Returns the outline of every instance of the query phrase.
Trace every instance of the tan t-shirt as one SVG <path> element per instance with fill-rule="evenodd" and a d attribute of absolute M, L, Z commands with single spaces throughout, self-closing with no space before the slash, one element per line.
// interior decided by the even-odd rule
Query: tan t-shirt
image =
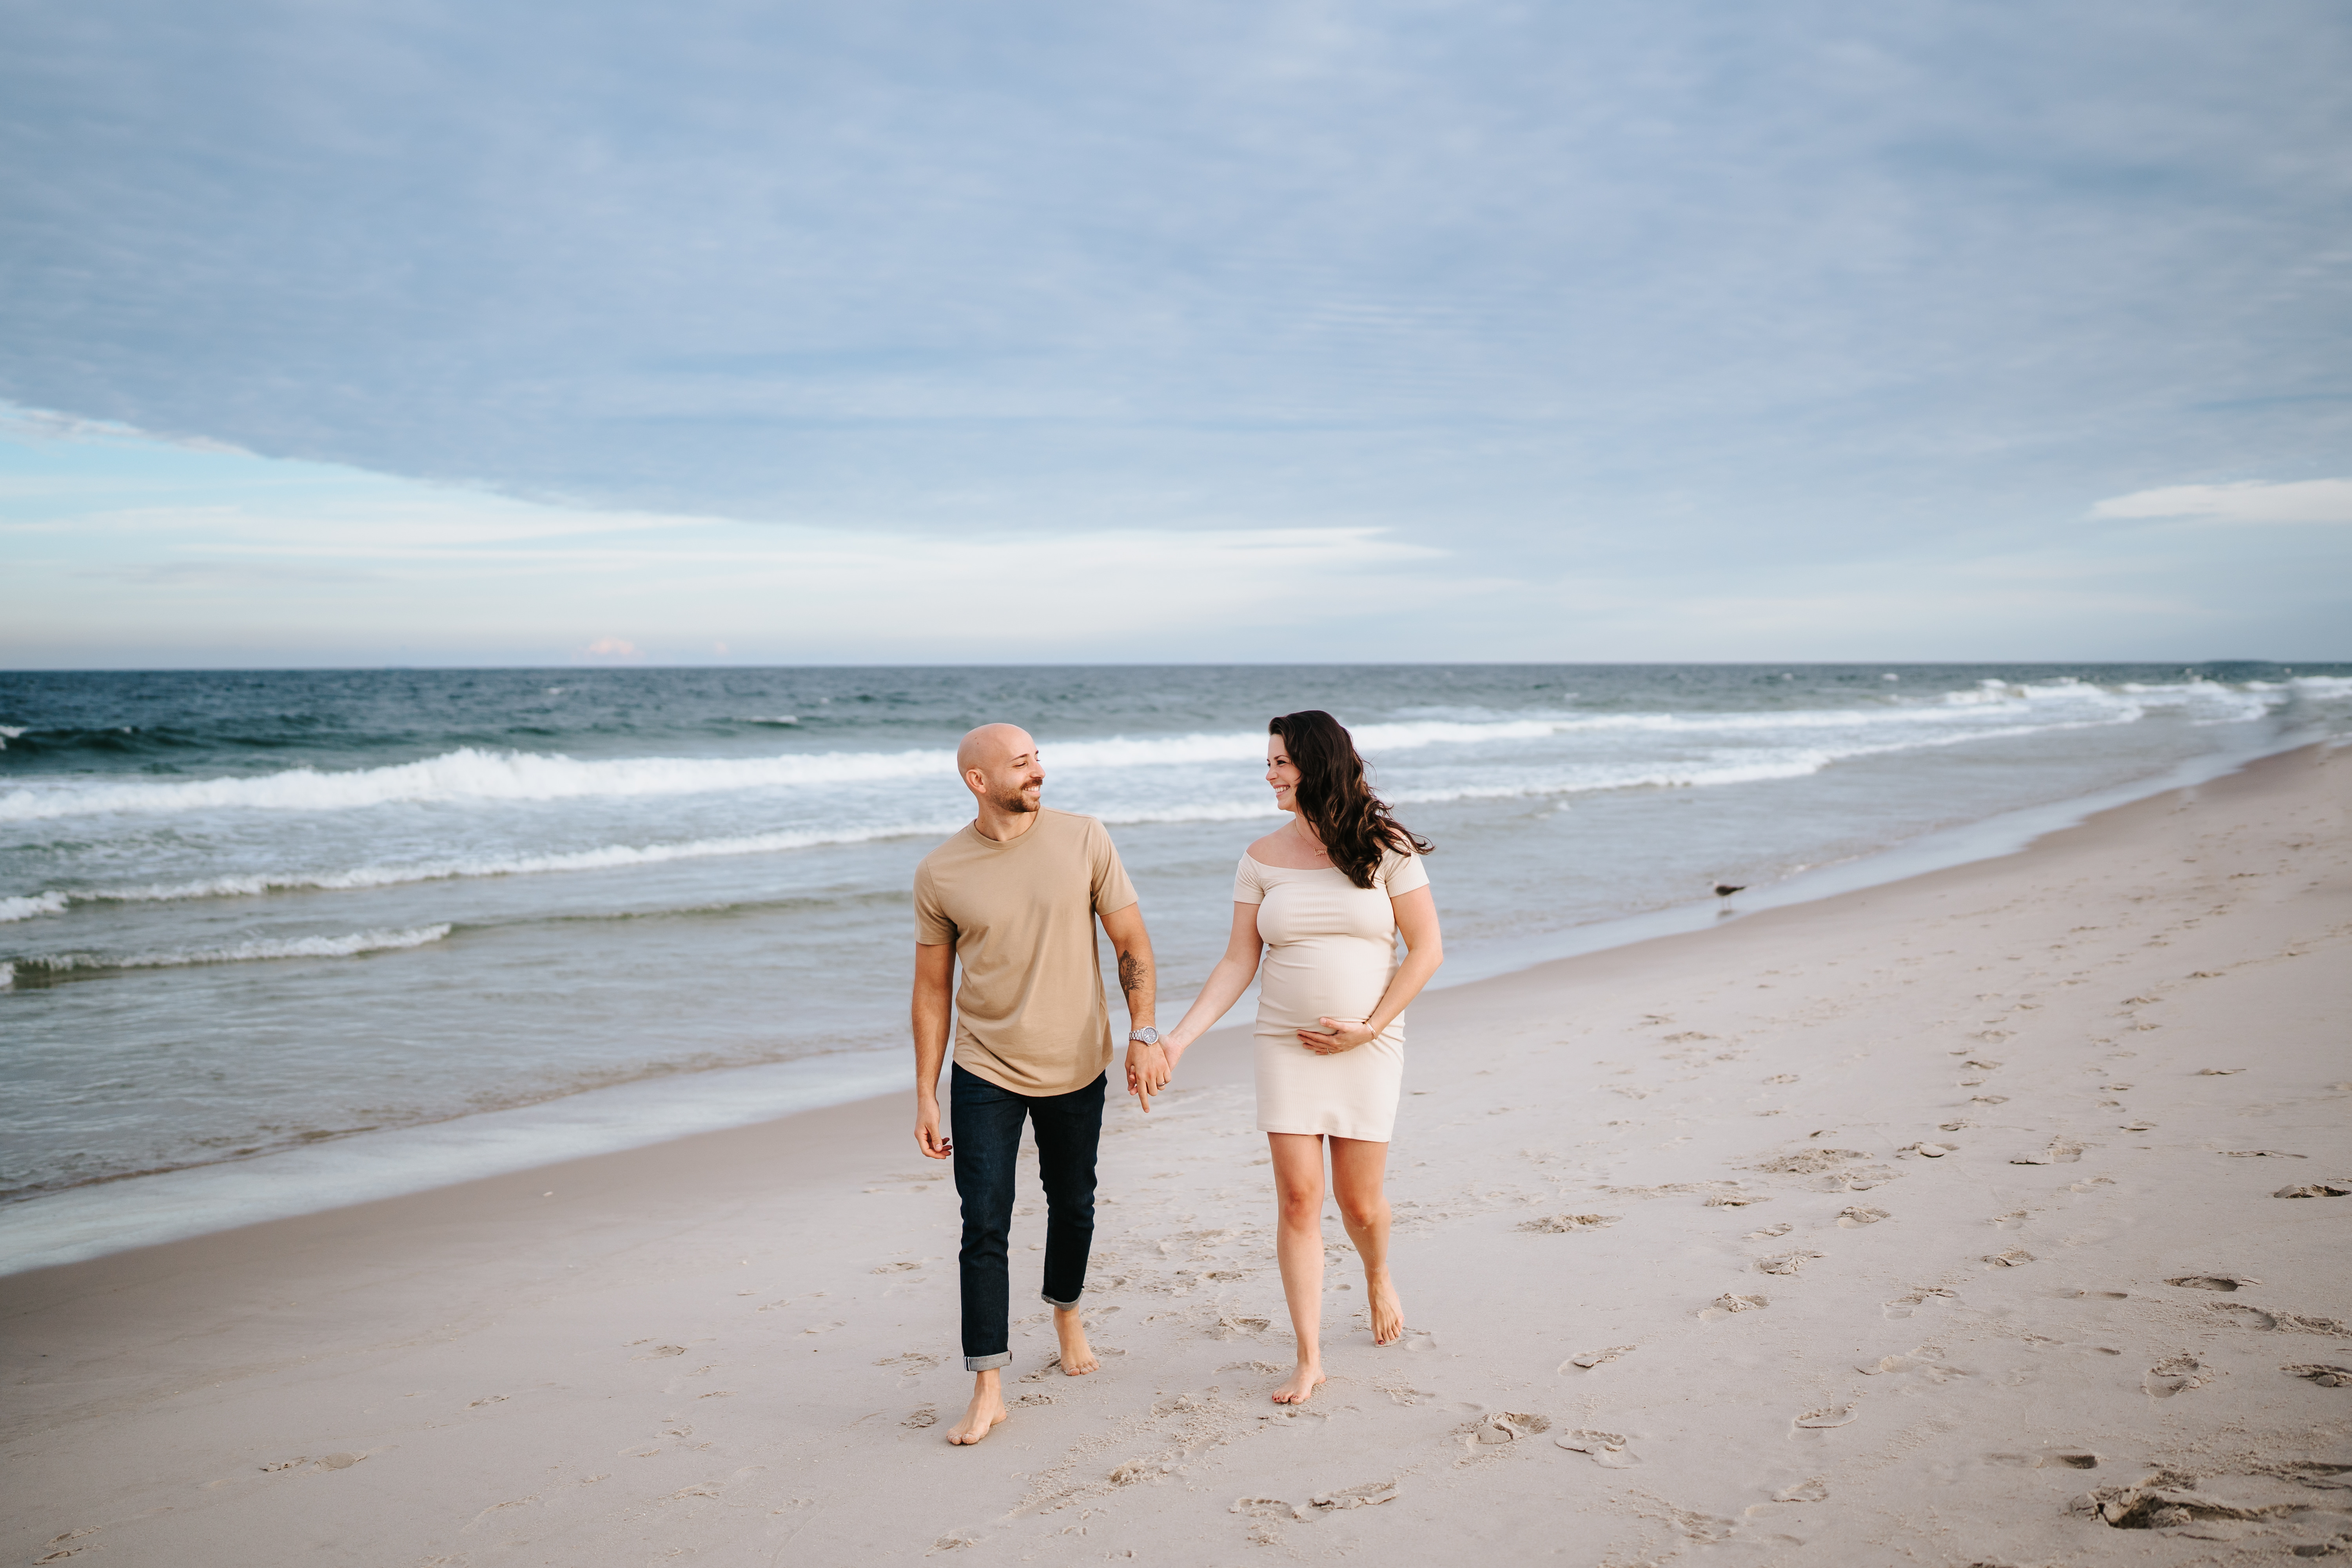
<path fill-rule="evenodd" d="M 970 825 L 924 858 L 913 884 L 918 943 L 954 946 L 963 973 L 956 999 L 955 1063 L 1014 1093 L 1035 1097 L 1072 1092 L 1086 1086 L 1109 1067 L 1113 1047 L 1095 931 L 1095 917 L 1133 906 L 1138 900 L 1106 828 L 1093 817 L 1043 808 L 1027 832 L 1010 841 L 992 840 Z"/>

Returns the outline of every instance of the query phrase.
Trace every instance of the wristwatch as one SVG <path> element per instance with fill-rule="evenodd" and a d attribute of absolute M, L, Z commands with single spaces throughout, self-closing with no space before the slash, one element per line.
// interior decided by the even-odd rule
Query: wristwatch
<path fill-rule="evenodd" d="M 1139 1043 L 1149 1046 L 1158 1046 L 1162 1039 L 1157 1028 L 1147 1026 L 1138 1030 L 1131 1031 L 1128 1037 L 1132 1042 Z"/>

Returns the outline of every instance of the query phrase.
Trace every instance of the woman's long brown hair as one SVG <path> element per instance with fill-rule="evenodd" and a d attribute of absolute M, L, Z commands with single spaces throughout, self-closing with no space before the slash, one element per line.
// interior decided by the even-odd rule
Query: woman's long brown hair
<path fill-rule="evenodd" d="M 1268 732 L 1283 739 L 1289 760 L 1301 774 L 1294 795 L 1307 825 L 1315 832 L 1334 865 L 1359 888 L 1370 889 L 1384 857 L 1391 852 L 1432 853 L 1433 847 L 1394 820 L 1385 804 L 1369 788 L 1363 763 L 1346 728 L 1324 710 L 1305 710 L 1271 719 Z"/>

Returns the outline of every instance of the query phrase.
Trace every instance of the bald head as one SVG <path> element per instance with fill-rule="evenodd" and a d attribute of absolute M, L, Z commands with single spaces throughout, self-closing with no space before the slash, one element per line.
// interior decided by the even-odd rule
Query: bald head
<path fill-rule="evenodd" d="M 992 770 L 1025 752 L 1034 754 L 1034 743 L 1025 731 L 1008 723 L 989 723 L 971 730 L 961 738 L 956 753 L 959 773 L 968 773 L 975 769 Z"/>
<path fill-rule="evenodd" d="M 958 771 L 981 805 L 984 819 L 990 811 L 1017 816 L 1039 810 L 1044 773 L 1034 740 L 1021 728 L 1003 722 L 978 726 L 961 738 L 957 753 Z"/>

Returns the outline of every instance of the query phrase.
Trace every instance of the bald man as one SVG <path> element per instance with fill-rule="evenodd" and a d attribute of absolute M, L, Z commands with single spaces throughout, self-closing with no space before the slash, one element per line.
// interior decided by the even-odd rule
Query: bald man
<path fill-rule="evenodd" d="M 950 1445 L 977 1445 L 1006 1415 L 1000 1373 L 1010 1362 L 1008 1249 L 1022 1124 L 1033 1125 L 1048 1213 L 1042 1296 L 1053 1309 L 1063 1373 L 1076 1377 L 1097 1370 L 1079 1311 L 1093 1231 L 1096 1156 L 1113 1047 L 1095 932 L 1097 920 L 1112 941 L 1130 1022 L 1126 1085 L 1146 1111 L 1170 1075 L 1153 1023 L 1155 991 L 1150 945 L 1136 898 L 1108 833 L 1097 819 L 1042 807 L 1043 769 L 1035 742 L 1022 729 L 1000 722 L 972 730 L 959 745 L 958 767 L 977 805 L 976 819 L 923 859 L 914 878 L 917 942 L 911 1016 L 917 1063 L 917 1142 L 928 1158 L 952 1159 L 963 1220 L 960 1264 L 963 1354 L 976 1383 L 969 1409 L 947 1436 Z M 959 966 L 950 1091 L 954 1139 L 942 1136 L 938 1079 L 949 1047 L 951 987 Z"/>

